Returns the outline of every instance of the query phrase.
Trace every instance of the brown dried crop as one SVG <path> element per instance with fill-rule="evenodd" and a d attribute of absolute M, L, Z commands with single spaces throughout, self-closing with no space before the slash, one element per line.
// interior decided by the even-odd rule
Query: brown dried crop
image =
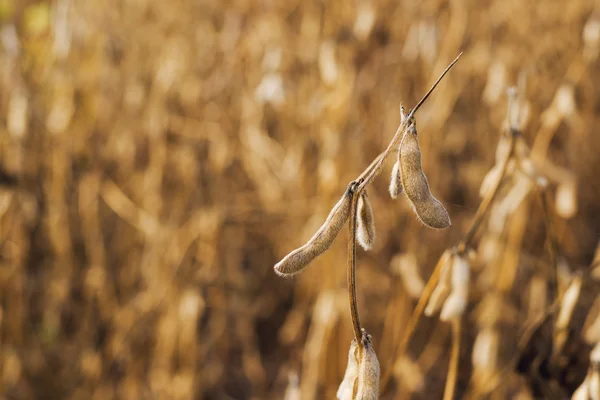
<path fill-rule="evenodd" d="M 337 391 L 336 396 L 338 400 L 352 400 L 357 387 L 356 386 L 359 368 L 358 364 L 359 356 L 359 350 L 356 339 L 353 339 L 350 346 L 348 357 L 347 365 L 343 379 Z"/>
<path fill-rule="evenodd" d="M 464 50 L 461 60 L 416 115 L 424 171 L 432 192 L 451 215 L 452 229 L 426 230 L 407 205 L 390 200 L 388 190 L 404 129 L 366 188 L 377 219 L 375 252 L 357 252 L 355 282 L 361 322 L 372 333 L 381 370 L 380 399 L 499 399 L 570 398 L 584 381 L 586 400 L 592 375 L 590 351 L 600 340 L 600 269 L 592 260 L 599 245 L 600 209 L 600 112 L 600 3 L 591 0 L 406 2 L 375 0 L 348 2 L 298 1 L 145 1 L 1 0 L 0 11 L 0 399 L 332 399 L 344 375 L 353 329 L 348 315 L 345 231 L 299 280 L 282 280 L 271 269 L 281 258 L 314 235 L 346 188 L 383 149 L 398 127 L 398 103 L 415 103 L 452 56 Z M 470 253 L 469 305 L 459 320 L 439 321 L 442 303 L 430 319 L 423 313 L 440 276 L 439 255 L 463 244 Z M 509 126 L 517 129 L 530 151 L 524 164 L 513 154 L 503 173 L 503 162 L 512 145 Z M 506 88 L 518 87 L 517 113 L 507 119 Z M 570 278 L 583 278 L 577 302 L 568 301 Z M 411 255 L 411 262 L 387 268 L 396 254 Z M 536 184 L 537 175 L 548 179 L 546 188 Z M 398 165 L 395 190 L 403 189 Z M 485 186 L 481 180 L 497 164 Z"/>
<path fill-rule="evenodd" d="M 410 127 L 404 134 L 400 147 L 400 160 L 402 187 L 415 213 L 421 222 L 430 228 L 443 229 L 452 225 L 448 213 L 441 203 L 432 195 L 422 166 L 421 153 L 417 138 L 417 130 L 412 120 Z"/>
<path fill-rule="evenodd" d="M 367 193 L 363 191 L 358 201 L 358 211 L 357 242 L 366 250 L 371 250 L 375 239 L 375 226 L 374 215 Z"/>
<path fill-rule="evenodd" d="M 398 150 L 398 159 L 395 163 L 393 167 L 390 181 L 389 190 L 390 195 L 392 199 L 396 199 L 403 192 L 401 172 L 400 159 L 400 153 Z"/>
<path fill-rule="evenodd" d="M 363 332 L 362 346 L 360 348 L 360 357 L 358 369 L 356 400 L 377 400 L 379 397 L 380 367 L 378 359 L 371 342 L 371 337 L 365 332 Z"/>
<path fill-rule="evenodd" d="M 347 188 L 344 194 L 338 202 L 332 209 L 325 222 L 307 243 L 299 248 L 293 251 L 286 256 L 274 266 L 274 270 L 279 276 L 286 277 L 291 277 L 299 273 L 311 262 L 317 257 L 327 250 L 336 238 L 344 224 L 348 220 L 351 210 L 352 195 L 355 186 L 351 183 Z"/>

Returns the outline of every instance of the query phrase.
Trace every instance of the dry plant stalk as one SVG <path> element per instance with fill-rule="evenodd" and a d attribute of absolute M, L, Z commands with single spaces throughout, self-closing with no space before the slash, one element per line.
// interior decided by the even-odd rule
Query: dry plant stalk
<path fill-rule="evenodd" d="M 414 114 L 429 96 L 444 76 L 460 58 L 462 52 L 450 63 L 430 89 L 408 115 L 401 109 L 401 123 L 385 151 L 379 155 L 355 181 L 350 182 L 345 193 L 330 213 L 324 224 L 306 244 L 290 253 L 273 267 L 278 275 L 288 277 L 299 273 L 314 259 L 328 249 L 338 234 L 346 220 L 349 219 L 347 277 L 348 291 L 355 341 L 360 358 L 358 362 L 357 399 L 377 399 L 379 392 L 379 364 L 369 336 L 360 326 L 356 297 L 356 244 L 357 240 L 365 250 L 371 250 L 375 236 L 373 212 L 365 190 L 379 172 L 390 154 L 399 146 L 399 166 L 393 174 L 392 181 L 399 181 L 416 214 L 423 223 L 432 228 L 442 229 L 450 226 L 450 217 L 439 201 L 432 196 L 425 176 L 422 170 L 421 153 L 416 136 L 416 123 Z M 338 396 L 348 394 L 351 385 L 348 374 L 352 374 L 355 366 L 351 359 L 356 352 L 352 344 L 350 350 L 347 374 L 338 391 Z M 392 197 L 400 193 L 400 187 L 389 188 Z"/>

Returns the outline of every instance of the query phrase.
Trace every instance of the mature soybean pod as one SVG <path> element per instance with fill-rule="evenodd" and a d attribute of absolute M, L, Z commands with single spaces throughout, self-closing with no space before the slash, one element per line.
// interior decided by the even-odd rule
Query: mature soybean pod
<path fill-rule="evenodd" d="M 286 277 L 290 277 L 300 272 L 312 261 L 318 256 L 328 249 L 349 217 L 351 211 L 352 195 L 355 188 L 355 184 L 351 183 L 342 197 L 333 208 L 324 223 L 308 242 L 301 247 L 293 251 L 286 256 L 274 266 L 274 270 L 279 276 Z"/>
<path fill-rule="evenodd" d="M 336 396 L 338 400 L 352 400 L 354 396 L 354 391 L 358 373 L 358 361 L 359 353 L 356 339 L 353 339 L 350 346 L 348 357 L 348 362 L 345 374 L 343 380 L 338 389 Z"/>
<path fill-rule="evenodd" d="M 390 183 L 389 188 L 389 192 L 392 199 L 396 199 L 403 191 L 401 178 L 400 155 L 400 151 L 398 151 L 398 159 L 394 165 L 392 171 Z"/>
<path fill-rule="evenodd" d="M 449 227 L 451 224 L 449 216 L 442 204 L 432 195 L 425 175 L 422 168 L 421 151 L 417 140 L 416 131 L 414 127 L 405 131 L 400 147 L 400 160 L 402 184 L 404 191 L 412 206 L 415 213 L 424 224 L 432 228 L 440 229 Z"/>
<path fill-rule="evenodd" d="M 370 340 L 370 336 L 363 332 L 362 344 L 362 348 L 359 349 L 360 355 L 358 374 L 356 399 L 361 400 L 377 400 L 379 396 L 380 366 L 377 357 Z"/>
<path fill-rule="evenodd" d="M 375 232 L 374 217 L 372 208 L 366 192 L 363 192 L 358 200 L 357 211 L 358 216 L 357 237 L 358 243 L 366 250 L 371 250 L 375 237 Z"/>

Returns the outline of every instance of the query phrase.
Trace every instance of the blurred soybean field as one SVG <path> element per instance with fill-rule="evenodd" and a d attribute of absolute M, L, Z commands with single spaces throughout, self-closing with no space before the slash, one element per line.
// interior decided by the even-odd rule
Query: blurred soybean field
<path fill-rule="evenodd" d="M 415 218 L 406 202 L 391 200 L 387 191 L 391 162 L 368 193 L 375 211 L 377 238 L 373 252 L 358 251 L 357 280 L 361 320 L 372 335 L 383 373 L 392 374 L 382 398 L 441 399 L 452 345 L 449 325 L 434 318 L 423 317 L 405 354 L 397 354 L 398 340 L 439 256 L 464 236 L 479 204 L 482 179 L 492 167 L 507 111 L 506 88 L 516 85 L 523 100 L 521 127 L 537 166 L 547 177 L 551 231 L 536 190 L 526 185 L 511 194 L 509 186 L 499 193 L 510 213 L 493 208 L 476 239 L 469 304 L 463 328 L 456 398 L 568 398 L 587 376 L 590 349 L 600 341 L 600 272 L 590 272 L 600 239 L 600 1 L 452 1 L 142 0 L 0 0 L 0 399 L 332 399 L 344 374 L 352 332 L 346 292 L 346 228 L 331 249 L 299 276 L 288 281 L 275 276 L 273 264 L 311 237 L 347 186 L 386 146 L 398 127 L 400 102 L 410 109 L 449 62 L 462 50 L 462 58 L 417 114 L 420 142 L 430 186 L 452 217 L 452 227 L 442 231 L 428 230 Z M 566 330 L 556 331 L 552 319 L 542 324 L 524 349 L 518 344 L 531 322 L 548 312 L 555 297 L 552 281 L 554 259 L 565 281 L 586 275 Z"/>

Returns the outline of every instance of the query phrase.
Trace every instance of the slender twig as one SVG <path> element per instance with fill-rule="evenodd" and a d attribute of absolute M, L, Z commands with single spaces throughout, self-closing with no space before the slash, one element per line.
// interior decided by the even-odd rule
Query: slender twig
<path fill-rule="evenodd" d="M 480 204 L 477 210 L 472 223 L 463 240 L 459 243 L 458 248 L 459 253 L 463 253 L 469 249 L 476 233 L 495 198 L 498 192 L 505 175 L 509 162 L 513 155 L 515 147 L 515 138 L 516 132 L 512 130 L 509 139 L 509 150 L 504 159 L 501 167 L 500 174 L 492 190 L 488 192 Z"/>
<path fill-rule="evenodd" d="M 407 118 L 402 121 L 401 122 L 394 136 L 385 151 L 376 158 L 376 162 L 366 169 L 370 171 L 365 176 L 363 181 L 356 191 L 360 194 L 379 172 L 390 154 L 395 150 L 404 132 L 409 125 L 416 112 L 427 99 L 450 69 L 455 65 L 463 53 L 461 52 L 446 68 L 424 96 L 410 112 Z"/>
<path fill-rule="evenodd" d="M 558 260 L 559 248 L 558 241 L 556 237 L 549 206 L 546 191 L 542 189 L 543 190 L 538 190 L 546 224 L 547 235 L 549 243 L 549 249 L 550 261 L 554 272 L 553 276 L 556 293 L 556 296 L 559 300 L 562 296 L 562 289 L 560 284 L 558 266 Z"/>
<path fill-rule="evenodd" d="M 359 196 L 356 191 L 353 191 L 352 198 L 351 212 L 349 220 L 348 254 L 347 261 L 347 282 L 351 316 L 355 338 L 359 346 L 362 347 L 362 335 L 357 305 L 356 286 L 355 272 L 356 270 L 356 238 L 357 222 L 356 224 L 357 209 Z"/>
<path fill-rule="evenodd" d="M 472 223 L 464 238 L 458 246 L 459 253 L 463 253 L 469 249 L 472 241 L 484 218 L 497 194 L 507 169 L 508 164 L 514 153 L 516 142 L 516 138 L 520 133 L 518 126 L 518 113 L 517 92 L 515 88 L 509 88 L 508 93 L 507 122 L 509 127 L 508 131 L 509 139 L 509 150 L 504 158 L 499 177 L 494 187 L 481 202 L 477 210 Z"/>
<path fill-rule="evenodd" d="M 458 372 L 460 353 L 461 329 L 461 322 L 460 317 L 452 321 L 452 347 L 449 368 L 444 393 L 443 400 L 452 400 L 454 396 Z"/>
<path fill-rule="evenodd" d="M 428 303 L 432 293 L 438 283 L 441 272 L 444 265 L 448 260 L 444 253 L 439 259 L 420 297 L 415 309 L 411 315 L 407 323 L 398 346 L 394 348 L 389 359 L 390 365 L 400 355 L 404 353 L 420 319 Z M 388 367 L 384 370 L 384 374 L 381 380 L 380 387 L 380 392 L 384 392 L 391 375 L 391 368 Z"/>

